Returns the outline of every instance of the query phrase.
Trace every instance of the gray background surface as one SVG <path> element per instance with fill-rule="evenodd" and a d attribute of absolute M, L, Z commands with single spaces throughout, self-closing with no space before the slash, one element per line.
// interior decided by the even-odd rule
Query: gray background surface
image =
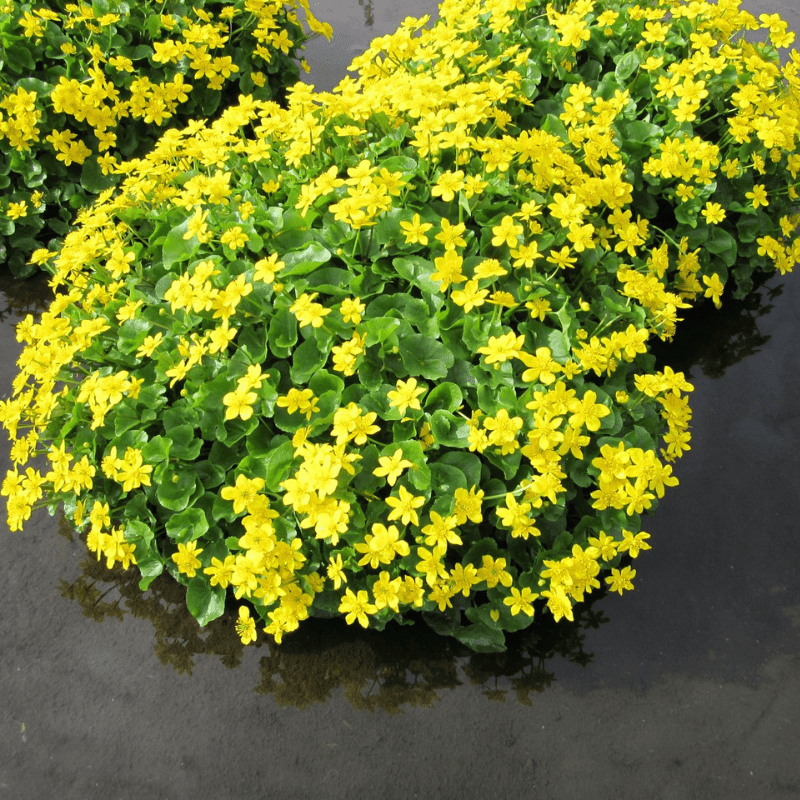
<path fill-rule="evenodd" d="M 696 320 L 679 356 L 692 362 L 693 449 L 676 466 L 682 484 L 669 492 L 648 527 L 654 547 L 637 560 L 636 592 L 598 601 L 607 621 L 583 632 L 582 650 L 593 657 L 586 667 L 555 651 L 547 661 L 471 659 L 447 642 L 423 633 L 369 634 L 324 622 L 271 655 L 268 646 L 237 648 L 228 619 L 199 630 L 170 590 L 140 600 L 134 585 L 109 582 L 85 560 L 85 548 L 43 512 L 15 535 L 0 521 L 0 798 L 84 800 L 223 798 L 614 798 L 702 799 L 795 798 L 800 795 L 800 612 L 798 559 L 800 450 L 800 286 L 796 275 L 767 283 L 783 293 L 771 300 L 761 291 L 763 316 L 737 306 Z M 317 89 L 329 89 L 372 36 L 391 31 L 406 15 L 421 15 L 434 6 L 421 0 L 399 6 L 375 0 L 373 28 L 365 26 L 365 9 L 353 0 L 315 2 L 317 15 L 335 25 L 333 52 L 323 40 L 307 47 Z M 12 325 L 24 312 L 25 298 L 19 298 L 0 329 L 0 395 L 8 393 L 18 349 Z M 756 349 L 712 379 L 695 362 L 709 364 L 743 339 Z M 754 13 L 780 12 L 794 31 L 800 29 L 800 13 L 793 0 L 744 2 Z M 5 474 L 8 450 L 4 435 L 0 442 L 0 474 Z"/>

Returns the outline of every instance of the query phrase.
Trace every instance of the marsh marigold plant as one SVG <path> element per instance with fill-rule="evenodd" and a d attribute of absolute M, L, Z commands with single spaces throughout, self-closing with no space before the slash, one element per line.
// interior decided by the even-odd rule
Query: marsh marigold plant
<path fill-rule="evenodd" d="M 87 205 L 99 192 L 116 183 L 120 161 L 147 152 L 167 127 L 183 127 L 193 119 L 207 118 L 244 93 L 261 100 L 281 100 L 286 86 L 299 78 L 298 53 L 310 36 L 320 32 L 330 38 L 330 26 L 315 19 L 305 0 L 232 0 L 228 3 L 199 0 L 191 4 L 176 0 L 123 3 L 116 0 L 97 0 L 93 3 L 36 3 L 0 2 L 0 189 L 0 258 L 19 276 L 35 271 L 40 257 L 30 255 L 67 231 L 77 208 Z"/>
<path fill-rule="evenodd" d="M 689 384 L 682 373 L 656 366 L 649 344 L 672 338 L 683 310 L 700 301 L 751 291 L 753 271 L 789 273 L 800 255 L 795 233 L 800 109 L 795 51 L 781 68 L 778 50 L 793 40 L 775 15 L 755 19 L 735 2 L 446 0 L 437 24 L 408 18 L 393 35 L 378 38 L 331 94 L 298 84 L 288 92 L 288 109 L 246 94 L 215 122 L 167 132 L 147 156 L 121 164 L 125 182 L 82 213 L 58 253 L 43 253 L 56 295 L 49 311 L 17 328 L 25 347 L 11 397 L 0 405 L 0 418 L 11 436 L 13 466 L 3 484 L 11 530 L 20 530 L 35 506 L 62 507 L 98 559 L 140 572 L 142 589 L 165 570 L 186 587 L 188 608 L 203 625 L 232 603 L 243 642 L 254 641 L 263 629 L 278 642 L 309 616 L 343 615 L 348 623 L 379 629 L 414 612 L 477 650 L 502 650 L 505 632 L 526 628 L 537 613 L 572 619 L 573 605 L 603 585 L 621 594 L 635 586 L 633 561 L 651 546 L 641 520 L 677 482 L 672 465 L 690 446 Z M 743 33 L 763 27 L 767 42 L 751 45 Z"/>

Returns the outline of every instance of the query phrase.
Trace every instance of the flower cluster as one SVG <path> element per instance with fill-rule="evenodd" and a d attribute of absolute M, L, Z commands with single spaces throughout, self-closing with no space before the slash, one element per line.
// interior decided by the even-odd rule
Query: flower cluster
<path fill-rule="evenodd" d="M 11 435 L 14 466 L 3 483 L 11 529 L 20 529 L 35 505 L 63 506 L 99 558 L 140 569 L 143 588 L 165 569 L 187 588 L 187 606 L 202 624 L 222 614 L 228 592 L 238 603 L 241 640 L 254 641 L 259 623 L 278 641 L 310 615 L 334 615 L 378 629 L 413 612 L 477 650 L 502 650 L 505 633 L 529 626 L 538 604 L 558 618 L 572 619 L 574 604 L 604 584 L 619 593 L 634 587 L 631 560 L 650 547 L 641 519 L 676 481 L 671 464 L 689 448 L 691 413 L 685 376 L 655 362 L 648 343 L 674 335 L 681 310 L 708 297 L 716 304 L 728 282 L 744 295 L 756 270 L 788 272 L 800 256 L 795 232 L 800 111 L 796 53 L 781 70 L 775 49 L 790 39 L 773 16 L 763 20 L 772 43 L 750 45 L 741 33 L 760 24 L 734 1 L 581 0 L 557 6 L 533 0 L 444 0 L 436 25 L 412 18 L 353 62 L 354 73 L 329 94 L 298 83 L 288 91 L 288 109 L 245 95 L 216 121 L 166 133 L 150 154 L 122 165 L 126 180 L 83 212 L 58 253 L 44 254 L 58 295 L 40 320 L 26 319 L 17 332 L 25 346 L 12 398 L 0 404 L 0 419 Z"/>
<path fill-rule="evenodd" d="M 0 207 L 0 257 L 19 276 L 36 269 L 38 259 L 28 263 L 33 250 L 66 233 L 75 209 L 86 204 L 98 193 L 114 184 L 120 160 L 148 151 L 165 127 L 182 127 L 195 118 L 207 118 L 243 92 L 262 100 L 282 100 L 285 86 L 299 77 L 296 53 L 309 38 L 295 12 L 302 5 L 310 32 L 331 36 L 330 25 L 316 21 L 305 0 L 233 0 L 225 4 L 171 0 L 161 3 L 147 0 L 130 5 L 115 3 L 68 3 L 59 8 L 8 2 L 0 6 L 0 34 L 3 56 L 0 96 L 0 185 L 5 191 Z"/>

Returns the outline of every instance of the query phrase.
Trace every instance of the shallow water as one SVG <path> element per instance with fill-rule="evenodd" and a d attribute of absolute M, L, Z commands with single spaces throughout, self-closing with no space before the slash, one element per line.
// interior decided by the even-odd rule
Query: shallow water
<path fill-rule="evenodd" d="M 682 484 L 669 491 L 647 526 L 654 547 L 637 560 L 636 592 L 602 597 L 572 627 L 539 626 L 514 641 L 507 655 L 476 656 L 420 628 L 391 628 L 384 634 L 357 631 L 339 622 L 310 621 L 279 648 L 240 646 L 229 617 L 200 630 L 184 609 L 181 591 L 165 579 L 142 597 L 130 576 L 117 579 L 86 557 L 86 547 L 44 511 L 14 535 L 0 521 L 2 600 L 0 619 L 0 799 L 237 798 L 548 798 L 794 798 L 800 793 L 800 613 L 798 560 L 800 447 L 800 284 L 797 275 L 771 279 L 752 301 L 690 315 L 674 346 L 661 356 L 691 375 L 694 447 L 675 467 Z M 307 47 L 317 89 L 330 89 L 371 36 L 390 31 L 406 16 L 431 10 L 433 3 L 414 2 L 392 11 L 388 3 L 374 2 L 374 28 L 365 27 L 365 8 L 352 0 L 317 2 L 317 15 L 333 23 L 346 54 L 340 66 L 319 41 Z M 13 305 L 0 302 L 0 396 L 8 393 L 18 351 L 12 327 L 46 292 L 6 280 L 0 291 Z M 780 12 L 796 31 L 800 22 L 792 2 L 744 3 L 754 12 Z M 6 436 L 0 436 L 0 475 L 8 465 Z"/>

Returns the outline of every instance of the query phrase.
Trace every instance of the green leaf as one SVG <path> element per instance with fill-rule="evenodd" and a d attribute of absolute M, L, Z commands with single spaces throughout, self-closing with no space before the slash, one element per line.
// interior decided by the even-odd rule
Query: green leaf
<path fill-rule="evenodd" d="M 469 444 L 468 438 L 469 428 L 467 421 L 445 410 L 436 410 L 431 417 L 430 422 L 432 435 L 437 443 L 446 447 L 466 448 Z"/>
<path fill-rule="evenodd" d="M 7 66 L 11 68 L 11 71 L 18 74 L 25 73 L 29 74 L 36 72 L 36 64 L 30 50 L 20 42 L 16 42 L 14 46 L 4 51 Z"/>
<path fill-rule="evenodd" d="M 377 243 L 382 246 L 392 243 L 401 239 L 401 231 L 400 220 L 403 215 L 402 209 L 393 209 L 388 213 L 382 214 L 375 228 L 375 238 Z"/>
<path fill-rule="evenodd" d="M 179 225 L 170 230 L 166 237 L 162 247 L 162 261 L 166 269 L 171 269 L 173 265 L 181 261 L 188 259 L 190 252 L 190 246 L 188 242 L 183 239 L 183 234 L 187 232 L 189 217 Z"/>
<path fill-rule="evenodd" d="M 81 174 L 80 183 L 84 190 L 92 194 L 98 194 L 116 184 L 118 179 L 112 174 L 104 175 L 99 165 L 95 155 L 84 162 Z"/>
<path fill-rule="evenodd" d="M 169 457 L 172 440 L 167 437 L 158 435 L 150 439 L 142 449 L 142 457 L 145 463 L 150 464 L 155 464 L 166 461 Z"/>
<path fill-rule="evenodd" d="M 225 601 L 225 590 L 219 586 L 211 587 L 206 578 L 197 575 L 189 581 L 187 586 L 186 601 L 188 610 L 201 626 L 205 626 L 209 622 L 221 616 L 224 611 Z"/>
<path fill-rule="evenodd" d="M 477 566 L 481 565 L 483 555 L 489 555 L 496 559 L 499 550 L 497 541 L 492 538 L 486 537 L 479 540 L 473 544 L 464 556 L 462 560 L 465 564 L 469 563 Z M 471 620 L 476 621 L 468 611 L 467 615 Z M 477 607 L 473 610 L 477 612 Z"/>
<path fill-rule="evenodd" d="M 547 337 L 547 345 L 551 351 L 553 359 L 557 361 L 566 361 L 570 355 L 570 342 L 567 336 L 561 330 L 553 330 Z"/>
<path fill-rule="evenodd" d="M 298 335 L 298 328 L 296 319 L 288 308 L 278 308 L 270 321 L 268 337 L 271 351 L 278 358 L 286 358 L 291 354 L 291 349 L 297 341 Z"/>
<path fill-rule="evenodd" d="M 168 469 L 164 469 L 165 464 L 156 469 L 156 476 L 153 482 L 156 484 L 156 496 L 159 503 L 166 509 L 176 512 L 183 511 L 190 503 L 197 487 L 197 473 L 194 468 L 179 462 L 170 464 Z"/>
<path fill-rule="evenodd" d="M 440 283 L 436 281 L 431 280 L 430 276 L 435 270 L 432 262 L 417 256 L 411 256 L 402 258 L 395 258 L 392 263 L 397 273 L 411 284 L 418 287 L 426 294 L 435 294 L 439 292 Z"/>
<path fill-rule="evenodd" d="M 432 338 L 438 338 L 438 324 L 435 311 L 431 309 L 430 303 L 422 299 L 409 296 L 407 293 L 382 294 L 369 305 L 367 314 L 371 317 L 392 317 L 406 321 L 416 328 L 418 332 Z"/>
<path fill-rule="evenodd" d="M 296 385 L 304 384 L 319 370 L 323 367 L 327 359 L 328 353 L 320 350 L 315 336 L 312 335 L 298 346 L 293 353 L 293 361 L 290 373 L 291 380 Z"/>
<path fill-rule="evenodd" d="M 720 257 L 728 267 L 733 267 L 736 261 L 737 255 L 737 244 L 736 239 L 723 229 L 718 227 L 714 227 L 705 245 L 706 250 Z"/>
<path fill-rule="evenodd" d="M 453 366 L 455 359 L 452 352 L 442 343 L 422 334 L 412 334 L 402 338 L 399 343 L 399 352 L 406 369 L 411 376 L 421 376 L 430 380 L 440 380 L 446 376 L 449 368 Z"/>
<path fill-rule="evenodd" d="M 315 396 L 320 397 L 327 392 L 333 392 L 340 395 L 344 388 L 344 382 L 341 377 L 326 370 L 318 370 L 311 378 L 308 383 L 308 387 L 314 392 Z"/>
<path fill-rule="evenodd" d="M 513 386 L 503 386 L 498 388 L 494 388 L 484 381 L 478 384 L 477 396 L 479 408 L 488 415 L 495 416 L 500 409 L 512 409 L 516 407 L 517 403 L 516 393 Z"/>
<path fill-rule="evenodd" d="M 136 560 L 136 564 L 142 576 L 139 586 L 141 590 L 145 591 L 153 580 L 163 572 L 163 563 L 158 554 L 155 543 L 155 535 L 152 529 L 139 519 L 132 519 L 125 524 L 125 540 L 135 545 L 134 553 Z"/>
<path fill-rule="evenodd" d="M 594 482 L 594 478 L 588 474 L 587 470 L 588 462 L 584 459 L 576 459 L 569 471 L 569 478 L 577 485 L 584 488 L 591 486 Z"/>
<path fill-rule="evenodd" d="M 382 371 L 383 365 L 378 354 L 378 347 L 369 347 L 357 371 L 359 380 L 364 387 L 370 390 L 374 390 L 380 387 L 383 382 Z"/>
<path fill-rule="evenodd" d="M 468 489 L 468 482 L 467 478 L 463 472 L 454 466 L 439 461 L 429 462 L 432 485 L 438 495 L 442 497 L 451 498 L 457 488 Z"/>
<path fill-rule="evenodd" d="M 632 207 L 636 209 L 637 213 L 644 218 L 653 219 L 658 214 L 659 208 L 657 200 L 653 196 L 651 192 L 643 190 L 634 190 L 632 193 Z M 650 152 L 649 145 L 643 156 Z"/>
<path fill-rule="evenodd" d="M 386 317 L 380 316 L 365 319 L 362 325 L 362 329 L 366 334 L 366 344 L 369 346 L 382 343 L 394 335 L 398 331 L 401 326 L 401 320 L 395 317 Z"/>
<path fill-rule="evenodd" d="M 206 515 L 203 511 L 197 508 L 189 508 L 179 513 L 171 515 L 166 524 L 166 529 L 168 534 L 171 538 L 185 543 L 197 539 L 208 531 L 209 525 Z"/>
<path fill-rule="evenodd" d="M 262 423 L 246 438 L 246 446 L 248 454 L 257 458 L 262 458 L 269 455 L 273 449 L 271 444 L 275 437 L 274 431 Z"/>
<path fill-rule="evenodd" d="M 638 142 L 647 142 L 653 139 L 659 139 L 663 138 L 663 129 L 658 125 L 642 120 L 620 122 L 620 132 L 623 138 Z"/>
<path fill-rule="evenodd" d="M 133 428 L 140 427 L 145 423 L 155 418 L 157 414 L 155 410 L 151 408 L 142 408 L 134 403 L 130 398 L 124 398 L 122 402 L 115 407 L 114 426 L 114 432 L 115 436 L 120 436 Z"/>
<path fill-rule="evenodd" d="M 472 650 L 483 653 L 494 653 L 506 651 L 504 631 L 481 622 L 458 628 L 451 634 Z"/>
<path fill-rule="evenodd" d="M 409 175 L 415 172 L 418 166 L 418 162 L 411 157 L 398 155 L 386 158 L 381 160 L 380 166 L 390 172 L 400 172 Z"/>
<path fill-rule="evenodd" d="M 266 489 L 274 493 L 279 491 L 281 482 L 289 476 L 295 456 L 294 455 L 294 447 L 291 441 L 285 437 L 276 437 L 284 440 L 280 442 L 276 441 L 276 445 L 267 458 L 266 471 Z"/>
<path fill-rule="evenodd" d="M 243 349 L 251 359 L 252 363 L 256 364 L 265 362 L 267 357 L 267 332 L 265 327 L 260 325 L 251 325 L 240 331 L 237 340 L 238 347 Z"/>
<path fill-rule="evenodd" d="M 117 346 L 121 353 L 127 355 L 136 351 L 141 345 L 152 328 L 152 323 L 140 317 L 134 319 L 126 320 L 119 328 L 119 340 Z"/>
<path fill-rule="evenodd" d="M 626 52 L 620 56 L 615 56 L 614 59 L 616 66 L 614 73 L 615 77 L 621 83 L 626 82 L 638 69 L 641 63 L 642 57 L 641 52 L 636 50 Z"/>
<path fill-rule="evenodd" d="M 443 382 L 432 389 L 425 400 L 424 408 L 427 412 L 431 413 L 438 409 L 452 412 L 458 409 L 461 405 L 463 401 L 463 394 L 461 390 L 455 383 L 449 382 Z"/>
<path fill-rule="evenodd" d="M 742 215 L 737 223 L 737 234 L 738 238 L 741 243 L 747 243 L 755 241 L 759 234 L 761 229 L 761 222 L 758 216 L 746 216 Z"/>
<path fill-rule="evenodd" d="M 286 266 L 281 272 L 281 277 L 304 275 L 312 272 L 322 264 L 330 260 L 332 255 L 327 249 L 317 242 L 312 242 L 301 250 L 295 250 L 284 254 L 281 259 Z"/>
<path fill-rule="evenodd" d="M 385 477 L 379 477 L 374 474 L 374 470 L 378 468 L 379 464 L 379 456 L 377 447 L 373 444 L 369 444 L 360 450 L 359 470 L 353 480 L 352 486 L 356 491 L 360 492 L 373 494 L 385 485 Z M 383 454 L 391 457 L 396 448 Z"/>
<path fill-rule="evenodd" d="M 34 91 L 40 99 L 48 98 L 54 88 L 53 83 L 48 83 L 37 78 L 31 77 L 26 77 L 16 82 L 15 89 L 22 88 L 29 92 Z"/>
<path fill-rule="evenodd" d="M 542 130 L 555 136 L 565 141 L 569 141 L 569 138 L 566 127 L 561 119 L 553 114 L 547 114 L 544 122 L 541 127 Z"/>
<path fill-rule="evenodd" d="M 477 486 L 481 484 L 482 463 L 480 458 L 473 453 L 462 451 L 450 451 L 441 456 L 438 463 L 445 464 L 455 467 L 465 475 L 469 486 Z"/>
<path fill-rule="evenodd" d="M 349 286 L 354 274 L 351 271 L 334 267 L 325 267 L 317 269 L 308 276 L 307 283 L 307 290 L 320 292 L 337 297 L 344 297 L 350 295 Z"/>
<path fill-rule="evenodd" d="M 162 23 L 161 20 L 161 16 L 157 14 L 152 14 L 147 17 L 144 27 L 148 34 L 150 39 L 153 40 L 157 38 L 160 32 Z"/>

